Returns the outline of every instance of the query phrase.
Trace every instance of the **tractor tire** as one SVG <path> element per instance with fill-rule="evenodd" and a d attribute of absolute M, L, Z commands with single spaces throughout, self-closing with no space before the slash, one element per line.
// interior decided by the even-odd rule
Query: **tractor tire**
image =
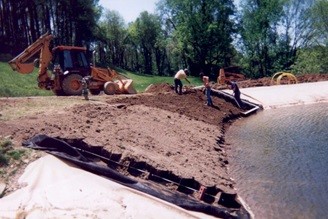
<path fill-rule="evenodd" d="M 64 79 L 62 83 L 62 87 L 63 91 L 66 95 L 81 95 L 82 93 L 82 86 L 81 79 L 82 81 L 82 76 L 78 74 L 71 74 L 64 78 Z"/>
<path fill-rule="evenodd" d="M 92 95 L 99 95 L 101 91 L 102 90 L 96 89 L 91 89 L 89 90 Z"/>
<path fill-rule="evenodd" d="M 112 95 L 116 93 L 116 91 L 118 88 L 118 84 L 117 84 L 114 82 L 109 81 L 105 83 L 104 86 L 104 93 L 108 95 Z"/>

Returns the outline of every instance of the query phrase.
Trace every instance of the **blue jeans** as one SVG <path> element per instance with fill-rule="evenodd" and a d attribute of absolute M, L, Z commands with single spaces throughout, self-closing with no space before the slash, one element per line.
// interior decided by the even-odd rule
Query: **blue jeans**
<path fill-rule="evenodd" d="M 240 97 L 240 92 L 236 92 L 235 94 L 234 92 L 234 96 L 240 107 L 241 108 L 243 109 L 244 107 L 244 105 Z"/>
<path fill-rule="evenodd" d="M 207 98 L 207 105 L 209 106 L 213 106 L 213 104 L 211 96 L 211 87 L 206 87 L 205 94 Z"/>

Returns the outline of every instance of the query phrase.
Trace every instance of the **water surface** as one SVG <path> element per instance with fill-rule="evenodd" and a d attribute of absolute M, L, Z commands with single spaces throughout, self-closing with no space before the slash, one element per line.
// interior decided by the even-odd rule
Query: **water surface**
<path fill-rule="evenodd" d="M 230 163 L 229 170 L 237 185 L 238 194 L 245 200 L 257 218 L 328 218 L 328 212 L 328 102 L 315 104 L 296 106 L 262 111 L 253 116 L 236 122 L 227 132 L 226 141 L 230 145 L 229 158 Z"/>

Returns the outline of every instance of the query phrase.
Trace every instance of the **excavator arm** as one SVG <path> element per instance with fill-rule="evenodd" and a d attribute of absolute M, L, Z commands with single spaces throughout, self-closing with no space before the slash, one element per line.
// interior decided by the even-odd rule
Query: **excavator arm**
<path fill-rule="evenodd" d="M 38 76 L 39 87 L 42 88 L 46 88 L 47 84 L 47 83 L 50 79 L 47 73 L 47 69 L 49 64 L 52 59 L 52 54 L 49 48 L 50 42 L 53 38 L 52 34 L 46 33 L 33 43 L 21 53 L 9 62 L 9 64 L 12 68 L 13 70 L 18 72 L 22 74 L 27 74 L 31 73 L 34 69 L 34 64 L 33 62 L 29 63 L 25 63 L 32 57 L 39 52 L 40 54 L 39 75 Z"/>

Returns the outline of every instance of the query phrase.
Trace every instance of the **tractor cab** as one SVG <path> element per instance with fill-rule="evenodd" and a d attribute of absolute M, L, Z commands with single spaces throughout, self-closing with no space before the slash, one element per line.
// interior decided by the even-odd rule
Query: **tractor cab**
<path fill-rule="evenodd" d="M 82 76 L 82 77 L 90 75 L 91 71 L 91 69 L 86 57 L 85 52 L 86 54 L 86 48 L 82 47 L 64 46 L 57 46 L 59 47 L 55 47 L 52 51 L 53 55 L 53 64 L 55 65 L 59 65 L 63 74 L 65 75 L 75 73 L 73 74 L 78 74 Z"/>

